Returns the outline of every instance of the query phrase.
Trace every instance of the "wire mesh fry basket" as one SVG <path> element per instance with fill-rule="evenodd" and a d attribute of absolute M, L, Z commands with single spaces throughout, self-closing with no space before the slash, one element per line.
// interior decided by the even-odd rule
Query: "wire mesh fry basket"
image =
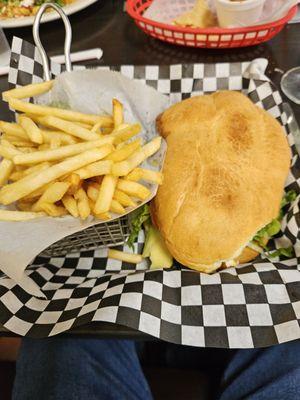
<path fill-rule="evenodd" d="M 130 218 L 128 214 L 112 221 L 93 226 L 81 231 L 68 236 L 51 245 L 41 253 L 42 256 L 53 257 L 63 256 L 69 253 L 92 250 L 98 248 L 111 247 L 124 243 L 129 234 L 130 228 Z M 72 67 L 70 59 L 70 51 L 72 36 L 72 32 L 70 22 L 63 10 L 55 4 L 49 3 L 45 3 L 40 8 L 36 16 L 33 27 L 33 38 L 41 56 L 44 72 L 45 81 L 51 80 L 51 74 L 49 66 L 49 60 L 41 42 L 39 34 L 39 30 L 41 19 L 45 11 L 50 8 L 54 9 L 60 16 L 65 26 L 65 37 L 64 50 L 66 71 L 72 71 Z"/>

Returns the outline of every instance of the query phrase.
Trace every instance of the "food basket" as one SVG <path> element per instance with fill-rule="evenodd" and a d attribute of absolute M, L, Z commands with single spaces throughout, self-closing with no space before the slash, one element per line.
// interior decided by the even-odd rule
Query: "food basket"
<path fill-rule="evenodd" d="M 130 229 L 129 216 L 125 216 L 118 218 L 106 223 L 99 223 L 99 225 L 92 226 L 84 230 L 68 236 L 51 245 L 41 253 L 41 256 L 50 257 L 57 257 L 66 255 L 66 254 L 92 250 L 99 248 L 105 248 L 123 244 L 128 237 Z M 64 47 L 65 57 L 65 71 L 71 71 L 72 67 L 70 59 L 70 51 L 72 35 L 71 25 L 68 18 L 61 8 L 51 3 L 46 3 L 40 7 L 36 16 L 33 27 L 33 33 L 34 41 L 40 54 L 43 66 L 45 80 L 51 80 L 51 75 L 49 65 L 49 60 L 40 40 L 39 29 L 41 19 L 45 11 L 49 8 L 53 8 L 60 16 L 64 22 L 66 34 Z"/>
<path fill-rule="evenodd" d="M 199 347 L 238 348 L 259 348 L 299 339 L 300 298 L 299 195 L 285 215 L 279 236 L 273 241 L 271 249 L 293 246 L 297 255 L 293 258 L 268 259 L 263 253 L 252 263 L 226 269 L 211 275 L 187 269 L 175 262 L 171 269 L 150 270 L 148 260 L 135 264 L 108 258 L 105 249 L 70 254 L 60 257 L 36 257 L 18 280 L 7 275 L 0 278 L 0 325 L 21 336 L 43 338 L 66 332 L 73 328 L 96 322 L 108 322 L 129 327 L 157 338 L 179 344 Z M 171 104 L 192 96 L 226 89 L 242 91 L 256 104 L 262 107 L 281 122 L 285 126 L 293 157 L 292 165 L 285 191 L 294 190 L 299 194 L 300 162 L 293 135 L 297 129 L 292 126 L 293 118 L 284 112 L 281 96 L 270 80 L 264 75 L 267 65 L 267 59 L 256 59 L 252 61 L 222 63 L 150 65 L 127 65 L 99 66 L 99 71 L 109 69 L 140 83 L 150 83 L 158 88 L 158 92 L 167 96 Z M 37 61 L 37 48 L 19 38 L 14 38 L 12 45 L 10 84 L 28 84 L 34 78 L 42 79 L 40 57 Z M 134 244 L 135 253 L 141 253 L 145 242 L 144 234 L 142 230 Z M 7 265 L 7 250 L 2 244 L 2 265 Z M 128 252 L 128 246 L 121 245 L 116 249 Z M 18 273 L 22 260 L 13 264 Z M 7 233 L 3 231 L 2 238 L 7 241 Z M 15 259 L 16 253 L 10 251 L 9 255 Z M 17 242 L 22 244 L 21 234 Z"/>
<path fill-rule="evenodd" d="M 297 6 L 292 7 L 289 11 L 286 16 L 274 22 L 266 24 L 242 28 L 215 28 L 199 29 L 176 26 L 160 23 L 143 17 L 144 12 L 151 4 L 153 0 L 127 0 L 127 12 L 135 21 L 138 27 L 142 29 L 146 34 L 166 42 L 179 45 L 202 48 L 232 48 L 252 46 L 265 42 L 271 39 L 281 31 L 289 20 L 293 18 L 297 11 Z"/>

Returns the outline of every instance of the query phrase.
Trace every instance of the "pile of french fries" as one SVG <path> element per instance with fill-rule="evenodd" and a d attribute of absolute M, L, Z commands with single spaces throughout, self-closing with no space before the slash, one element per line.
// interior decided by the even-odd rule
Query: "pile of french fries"
<path fill-rule="evenodd" d="M 0 220 L 11 221 L 24 221 L 43 216 L 60 217 L 68 214 L 84 220 L 91 215 L 102 220 L 110 220 L 111 212 L 121 215 L 127 212 L 126 207 L 136 207 L 138 202 L 146 200 L 150 195 L 149 189 L 138 181 L 142 180 L 162 184 L 162 173 L 141 168 L 140 164 L 159 150 L 162 138 L 158 137 L 143 145 L 141 138 L 133 139 L 141 130 L 140 124 L 125 124 L 124 119 L 123 106 L 118 100 L 113 99 L 112 116 L 86 114 L 74 111 L 29 103 L 23 100 L 48 92 L 52 87 L 53 81 L 17 88 L 3 93 L 3 99 L 8 102 L 10 107 L 19 113 L 17 123 L 0 121 L 1 138 L 0 143 L 0 204 L 5 205 L 16 204 L 16 211 L 0 209 Z"/>

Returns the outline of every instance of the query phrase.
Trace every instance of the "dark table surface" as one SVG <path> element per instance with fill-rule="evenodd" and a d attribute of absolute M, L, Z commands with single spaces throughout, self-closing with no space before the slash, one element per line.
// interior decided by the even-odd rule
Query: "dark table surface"
<path fill-rule="evenodd" d="M 280 34 L 270 41 L 258 46 L 238 49 L 214 50 L 186 48 L 164 43 L 147 36 L 139 30 L 131 19 L 123 10 L 124 0 L 98 0 L 95 4 L 80 12 L 70 17 L 73 31 L 73 39 L 71 51 L 78 51 L 98 47 L 102 48 L 104 53 L 102 59 L 98 61 L 90 61 L 85 64 L 94 67 L 98 65 L 139 64 L 155 64 L 192 63 L 198 62 L 203 63 L 247 61 L 260 57 L 268 58 L 269 62 L 267 73 L 277 85 L 280 81 L 280 73 L 276 72 L 276 68 L 284 71 L 300 65 L 300 48 L 299 44 L 300 30 L 300 24 L 287 25 Z M 64 27 L 61 21 L 42 24 L 40 31 L 42 42 L 49 56 L 63 53 Z M 88 326 L 75 328 L 71 333 L 89 335 L 97 335 L 103 337 L 130 337 L 141 338 L 146 336 L 127 328 L 105 323 L 93 323 Z M 10 42 L 14 35 L 33 43 L 31 26 L 26 28 L 4 30 Z M 10 118 L 6 103 L 0 102 L 0 119 Z M 0 79 L 0 92 L 8 88 L 7 77 L 3 75 Z M 291 104 L 297 119 L 300 121 L 300 106 Z M 6 334 L 3 329 L 1 334 Z"/>

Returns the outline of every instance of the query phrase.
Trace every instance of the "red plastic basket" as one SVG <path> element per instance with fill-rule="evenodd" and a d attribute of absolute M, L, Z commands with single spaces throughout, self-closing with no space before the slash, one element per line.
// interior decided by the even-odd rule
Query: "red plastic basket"
<path fill-rule="evenodd" d="M 203 48 L 233 48 L 251 46 L 259 44 L 269 40 L 279 33 L 289 20 L 293 18 L 297 11 L 297 6 L 292 7 L 285 17 L 272 23 L 243 28 L 232 28 L 228 29 L 218 28 L 197 29 L 193 28 L 185 28 L 157 22 L 143 17 L 143 13 L 151 4 L 153 0 L 127 0 L 127 13 L 134 19 L 136 24 L 147 34 L 163 41 L 179 45 Z"/>

